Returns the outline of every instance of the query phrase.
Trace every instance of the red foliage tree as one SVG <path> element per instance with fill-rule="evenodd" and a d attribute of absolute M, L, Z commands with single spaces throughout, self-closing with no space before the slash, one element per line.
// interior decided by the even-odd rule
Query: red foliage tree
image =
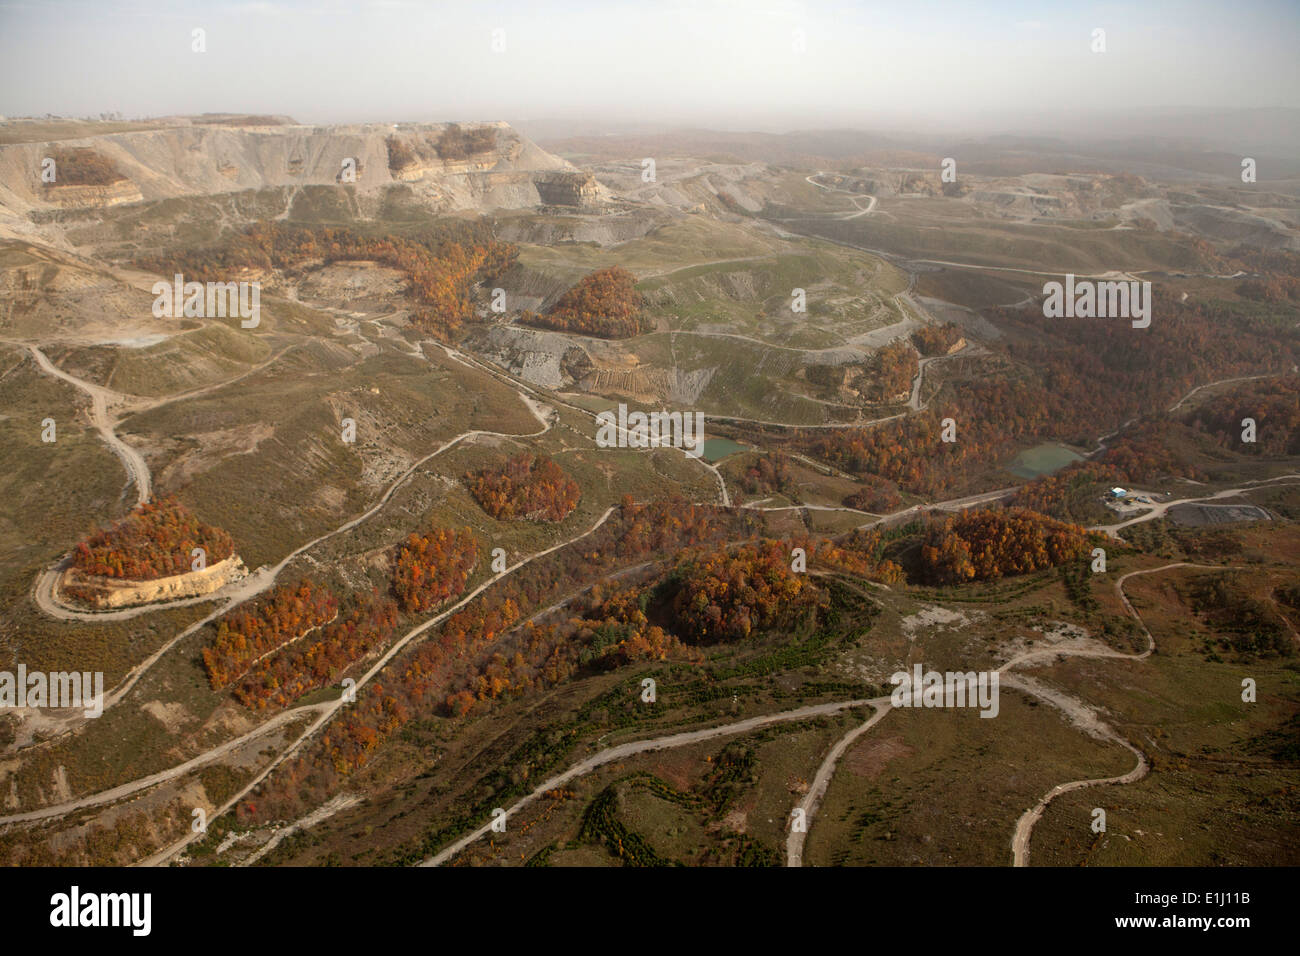
<path fill-rule="evenodd" d="M 561 521 L 575 509 L 581 498 L 580 486 L 549 457 L 522 453 L 508 459 L 501 464 L 466 474 L 464 480 L 469 491 L 484 510 L 499 521 L 525 517 L 530 520 Z"/>
<path fill-rule="evenodd" d="M 293 586 L 279 585 L 267 595 L 228 613 L 217 621 L 213 640 L 201 653 L 213 689 L 221 689 L 241 676 L 260 658 L 335 618 L 338 609 L 337 600 L 331 592 L 304 578 Z"/>
<path fill-rule="evenodd" d="M 150 580 L 191 572 L 194 548 L 203 549 L 205 563 L 209 566 L 230 557 L 234 552 L 233 541 L 225 531 L 202 522 L 175 498 L 168 496 L 140 505 L 112 527 L 96 532 L 77 545 L 73 553 L 72 566 L 85 574 L 133 580 Z"/>

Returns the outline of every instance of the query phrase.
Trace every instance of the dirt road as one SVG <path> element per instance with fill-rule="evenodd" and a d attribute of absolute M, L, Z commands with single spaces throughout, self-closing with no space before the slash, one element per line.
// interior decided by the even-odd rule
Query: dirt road
<path fill-rule="evenodd" d="M 391 646 L 356 682 L 353 691 L 358 692 L 368 683 L 399 653 L 414 640 L 436 626 L 476 598 L 495 583 L 533 562 L 592 534 L 604 524 L 617 508 L 611 505 L 586 532 L 522 559 L 491 579 L 481 584 L 455 604 L 410 630 Z M 214 820 L 232 808 L 266 778 L 277 767 L 331 720 L 349 702 L 341 696 L 338 700 L 326 702 L 310 709 L 320 708 L 320 715 L 310 726 L 247 784 L 210 815 L 209 821 Z M 168 847 L 144 861 L 143 865 L 162 865 L 203 834 L 191 833 L 180 841 Z M 298 712 L 308 709 L 299 707 Z"/>
<path fill-rule="evenodd" d="M 844 753 L 858 738 L 886 716 L 892 708 L 889 697 L 882 697 L 867 702 L 876 712 L 866 721 L 838 741 L 821 764 L 806 796 L 799 806 L 804 812 L 804 827 L 798 831 L 792 827 L 787 838 L 787 867 L 801 867 L 803 850 L 807 834 L 807 826 L 816 812 L 833 775 L 836 765 Z"/>
<path fill-rule="evenodd" d="M 1121 776 L 1072 781 L 1055 786 L 1019 818 L 1012 839 L 1013 866 L 1028 866 L 1029 843 L 1034 827 L 1051 801 L 1062 794 L 1087 787 L 1110 784 L 1127 784 L 1142 779 L 1150 769 L 1144 754 L 1099 719 L 1093 710 L 1058 691 L 1046 693 L 1038 690 L 1037 695 L 1063 710 L 1077 723 L 1092 731 L 1093 735 L 1120 744 L 1135 755 L 1137 762 L 1133 769 Z M 1148 647 L 1140 653 L 1128 654 L 1111 650 L 1086 655 L 1076 652 L 1066 656 L 1108 657 L 1138 661 L 1144 660 L 1154 652 L 1155 639 L 1123 591 L 1123 584 L 1132 577 L 1187 567 L 1221 571 L 1234 569 L 1227 566 L 1177 562 L 1154 568 L 1129 572 L 1118 579 L 1114 587 L 1125 611 L 1137 621 L 1148 641 Z"/>
<path fill-rule="evenodd" d="M 512 805 L 506 813 L 507 819 L 544 794 L 602 766 L 646 752 L 683 746 L 725 736 L 745 733 L 777 723 L 800 720 L 836 713 L 850 708 L 872 704 L 871 700 L 854 700 L 843 702 L 808 706 L 789 711 L 751 718 L 735 723 L 614 746 L 589 757 L 565 771 L 546 780 L 529 794 Z M 492 820 L 470 834 L 458 840 L 434 856 L 422 862 L 420 866 L 439 866 L 490 831 Z"/>
<path fill-rule="evenodd" d="M 0 825 L 30 822 L 60 816 L 83 809 L 110 803 L 189 773 L 237 749 L 241 746 L 311 712 L 321 711 L 331 705 L 327 703 L 306 706 L 284 711 L 245 734 L 230 740 L 172 768 L 122 784 L 116 787 L 69 801 L 22 813 L 0 816 Z"/>
<path fill-rule="evenodd" d="M 542 426 L 537 432 L 522 435 L 476 430 L 455 436 L 415 463 L 393 481 L 373 506 L 363 513 L 298 548 L 272 567 L 264 567 L 210 595 L 109 612 L 82 612 L 59 605 L 53 598 L 54 585 L 61 569 L 48 569 L 39 575 L 34 586 L 34 597 L 38 607 L 52 616 L 64 620 L 87 620 L 98 621 L 127 618 L 151 611 L 216 600 L 221 602 L 211 613 L 173 636 L 146 659 L 129 671 L 121 683 L 105 696 L 104 711 L 118 703 L 153 665 L 183 639 L 237 606 L 257 596 L 273 586 L 281 572 L 297 557 L 336 535 L 356 527 L 377 513 L 388 503 L 399 488 L 425 463 L 470 437 L 487 436 L 516 438 L 541 436 L 549 430 L 550 424 L 545 414 L 546 407 L 521 392 L 519 397 Z M 67 730 L 44 740 L 44 744 L 84 725 L 84 718 L 68 722 Z"/>
<path fill-rule="evenodd" d="M 113 391 L 79 379 L 54 365 L 37 346 L 27 345 L 28 350 L 43 371 L 68 383 L 89 395 L 92 401 L 90 412 L 91 423 L 122 462 L 128 474 L 128 483 L 135 484 L 137 504 L 142 504 L 148 501 L 151 495 L 151 476 L 143 457 L 140 453 L 120 439 L 115 433 L 116 419 L 108 414 L 109 401 L 120 401 L 124 397 Z"/>
<path fill-rule="evenodd" d="M 1291 473 L 1248 483 L 1244 487 L 1226 489 L 1204 497 L 1175 499 L 1154 505 L 1142 515 L 1121 522 L 1104 525 L 1092 526 L 1087 530 L 1104 532 L 1110 534 L 1129 526 L 1150 521 L 1164 516 L 1171 507 L 1182 504 L 1190 504 L 1204 502 L 1241 495 L 1275 482 L 1291 479 L 1300 479 L 1300 474 Z"/>

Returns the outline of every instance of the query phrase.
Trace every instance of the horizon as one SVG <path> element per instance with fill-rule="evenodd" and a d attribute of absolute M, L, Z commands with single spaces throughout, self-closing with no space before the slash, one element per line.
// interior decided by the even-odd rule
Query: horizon
<path fill-rule="evenodd" d="M 222 112 L 288 114 L 304 124 L 503 118 L 510 122 L 592 122 L 771 132 L 819 129 L 1033 130 L 1085 117 L 1276 109 L 1300 107 L 1300 69 L 1289 43 L 1300 29 L 1300 7 L 1273 0 L 1255 0 L 1244 5 L 1159 3 L 1135 10 L 1104 3 L 1069 12 L 1009 1 L 978 12 L 950 2 L 915 3 L 902 13 L 880 5 L 714 0 L 697 5 L 673 4 L 653 17 L 634 4 L 568 3 L 561 14 L 517 4 L 425 4 L 400 0 L 374 0 L 357 9 L 305 0 L 220 5 L 119 2 L 100 4 L 63 0 L 42 5 L 0 3 L 0 115 L 161 116 Z M 73 59 L 77 68 L 49 74 L 47 63 Z M 1104 52 L 1093 52 L 1097 28 L 1104 30 Z M 203 52 L 195 52 L 194 29 L 203 29 Z"/>

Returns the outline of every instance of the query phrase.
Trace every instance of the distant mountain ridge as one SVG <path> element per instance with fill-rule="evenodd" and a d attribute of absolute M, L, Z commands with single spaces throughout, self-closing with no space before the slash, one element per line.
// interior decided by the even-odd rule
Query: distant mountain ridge
<path fill-rule="evenodd" d="M 0 222 L 27 234 L 35 212 L 96 205 L 96 192 L 65 183 L 42 181 L 43 161 L 59 151 L 92 149 L 129 183 L 104 196 L 103 205 L 284 187 L 348 185 L 365 194 L 401 184 L 431 208 L 448 210 L 534 207 L 571 196 L 575 204 L 603 197 L 572 164 L 547 152 L 503 122 L 316 125 L 295 124 L 287 117 L 251 117 L 241 114 L 212 114 L 202 117 L 159 120 L 169 125 L 68 139 L 0 144 Z M 396 150 L 412 158 L 403 164 L 391 160 Z M 571 189 L 555 188 L 572 178 Z"/>

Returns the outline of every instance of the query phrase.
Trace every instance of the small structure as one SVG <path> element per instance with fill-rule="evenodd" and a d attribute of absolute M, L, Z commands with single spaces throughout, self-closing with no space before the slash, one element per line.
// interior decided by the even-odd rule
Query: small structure
<path fill-rule="evenodd" d="M 1128 493 L 1126 490 L 1120 487 L 1112 487 L 1109 492 L 1110 497 L 1116 499 L 1122 499 L 1126 497 Z"/>

